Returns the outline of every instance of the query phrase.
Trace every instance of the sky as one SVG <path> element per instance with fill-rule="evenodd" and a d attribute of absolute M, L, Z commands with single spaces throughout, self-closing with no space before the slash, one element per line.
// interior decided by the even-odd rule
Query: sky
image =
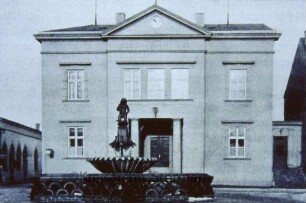
<path fill-rule="evenodd" d="M 42 112 L 41 103 L 41 44 L 34 39 L 33 34 L 42 31 L 63 28 L 93 24 L 95 5 L 94 0 L 0 0 L 0 102 L 0 116 L 32 127 L 37 123 L 41 123 Z M 273 120 L 283 120 L 283 98 L 299 38 L 303 37 L 306 29 L 306 0 L 229 0 L 230 23 L 264 23 L 282 34 L 281 38 L 275 42 L 274 69 L 273 94 Z M 227 0 L 157 0 L 158 4 L 168 10 L 194 22 L 196 12 L 205 12 L 205 23 L 210 24 L 218 23 L 223 24 L 227 22 Z M 115 13 L 123 12 L 129 17 L 154 4 L 156 0 L 97 0 L 97 24 L 115 24 Z"/>

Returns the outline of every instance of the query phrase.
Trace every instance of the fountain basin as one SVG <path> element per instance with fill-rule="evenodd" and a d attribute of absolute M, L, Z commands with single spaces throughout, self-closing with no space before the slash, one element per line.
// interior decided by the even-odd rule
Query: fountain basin
<path fill-rule="evenodd" d="M 30 198 L 36 202 L 188 202 L 189 198 L 197 199 L 210 198 L 214 197 L 213 189 L 211 185 L 213 177 L 204 173 L 199 174 L 195 173 L 184 174 L 170 173 L 148 173 L 144 174 L 138 173 L 121 173 L 93 174 L 43 174 L 38 177 L 32 179 L 33 184 Z"/>
<path fill-rule="evenodd" d="M 96 157 L 94 158 L 88 158 L 87 161 L 91 163 L 96 169 L 103 173 L 142 173 L 146 171 L 154 165 L 158 160 L 157 158 L 151 158 L 135 157 L 137 158 L 131 157 L 119 157 L 121 158 L 112 157 L 104 158 Z"/>

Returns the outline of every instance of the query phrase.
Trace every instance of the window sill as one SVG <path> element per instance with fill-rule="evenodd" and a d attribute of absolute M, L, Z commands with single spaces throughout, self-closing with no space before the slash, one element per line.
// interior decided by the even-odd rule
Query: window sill
<path fill-rule="evenodd" d="M 89 102 L 89 100 L 62 100 L 62 102 Z"/>
<path fill-rule="evenodd" d="M 91 123 L 91 120 L 60 120 L 59 123 Z"/>
<path fill-rule="evenodd" d="M 222 120 L 221 123 L 224 124 L 252 124 L 255 122 L 251 120 Z"/>
<path fill-rule="evenodd" d="M 226 99 L 228 100 L 224 100 L 224 102 L 251 102 L 254 100 L 248 100 L 250 99 L 246 100 L 248 99 L 242 100 L 238 100 Z"/>
<path fill-rule="evenodd" d="M 64 157 L 61 159 L 80 159 L 81 160 L 89 158 L 87 157 Z"/>
<path fill-rule="evenodd" d="M 247 157 L 227 157 L 223 158 L 223 160 L 251 160 L 251 158 Z"/>
<path fill-rule="evenodd" d="M 162 101 L 160 102 L 169 101 L 169 102 L 176 101 L 193 101 L 193 99 L 127 99 L 129 103 L 130 102 L 143 102 L 158 101 Z"/>

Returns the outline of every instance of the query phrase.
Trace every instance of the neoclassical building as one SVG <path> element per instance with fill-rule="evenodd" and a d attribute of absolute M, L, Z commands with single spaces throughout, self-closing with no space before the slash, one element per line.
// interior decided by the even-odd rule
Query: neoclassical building
<path fill-rule="evenodd" d="M 28 181 L 31 179 L 29 178 L 36 176 L 41 173 L 41 161 L 42 157 L 41 144 L 41 139 L 42 135 L 38 125 L 37 129 L 29 127 L 13 121 L 0 117 L 1 156 L 1 183 L 10 183 Z"/>
<path fill-rule="evenodd" d="M 272 91 L 274 43 L 281 35 L 264 24 L 204 24 L 203 14 L 196 14 L 196 22 L 191 22 L 161 7 L 155 5 L 127 19 L 123 13 L 117 14 L 117 25 L 90 25 L 42 32 L 35 35 L 42 47 L 43 126 L 42 124 L 43 173 L 97 172 L 85 159 L 89 157 L 113 157 L 114 153 L 109 145 L 117 133 L 116 119 L 118 114 L 116 108 L 121 98 L 126 96 L 130 108 L 129 119 L 130 134 L 137 145 L 133 151 L 133 156 L 157 157 L 161 160 L 150 172 L 197 173 L 207 173 L 214 176 L 214 184 L 269 186 L 273 185 Z"/>

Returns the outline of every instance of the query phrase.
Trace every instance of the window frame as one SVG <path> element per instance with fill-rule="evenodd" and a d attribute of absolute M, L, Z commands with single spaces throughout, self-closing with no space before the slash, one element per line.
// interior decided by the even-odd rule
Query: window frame
<path fill-rule="evenodd" d="M 131 100 L 135 99 L 138 100 L 136 99 L 141 99 L 141 69 L 139 68 L 131 68 L 127 69 L 124 69 L 123 77 L 125 78 L 123 78 L 124 84 L 124 97 L 128 99 L 133 99 Z M 131 71 L 133 74 L 133 71 L 138 71 L 139 75 L 138 79 L 139 85 L 138 84 L 139 92 L 138 97 L 134 97 L 133 93 L 134 87 L 134 80 L 135 82 L 134 78 L 132 73 L 131 86 L 131 91 L 128 96 L 128 93 L 127 95 L 126 82 L 126 73 L 127 71 Z"/>
<path fill-rule="evenodd" d="M 245 69 L 233 68 L 229 70 L 229 77 L 228 75 L 229 79 L 229 100 L 232 100 L 243 101 L 247 99 L 247 69 Z M 234 71 L 243 71 L 244 73 L 244 94 L 243 98 L 238 98 L 233 97 L 232 92 L 233 87 L 231 77 L 231 72 Z"/>
<path fill-rule="evenodd" d="M 85 135 L 84 130 L 84 126 L 68 126 L 68 133 L 66 134 L 68 134 L 67 138 L 68 136 L 68 140 L 67 153 L 68 157 L 84 157 L 84 136 L 85 138 L 84 133 Z M 79 139 L 82 138 L 82 155 L 78 155 L 78 151 L 77 140 Z M 74 154 L 72 155 L 70 155 L 70 140 L 74 139 L 72 140 L 74 140 L 75 144 Z M 77 136 L 77 129 L 78 129 L 80 128 L 82 129 L 83 135 L 81 136 Z M 74 129 L 75 130 L 75 134 L 72 139 L 71 137 L 70 134 L 70 129 Z"/>
<path fill-rule="evenodd" d="M 83 69 L 67 69 L 67 100 L 70 101 L 78 101 L 85 100 L 85 70 Z M 73 97 L 75 98 L 70 98 L 70 83 L 73 82 L 74 84 L 74 88 L 73 92 L 75 96 Z M 78 83 L 81 82 L 82 82 L 82 88 L 81 86 L 82 92 L 82 97 L 80 98 L 78 98 Z M 69 74 L 70 76 L 70 72 L 76 72 L 76 78 L 74 80 L 70 79 Z M 81 80 L 77 78 L 78 71 L 82 71 L 83 73 L 83 79 Z"/>
<path fill-rule="evenodd" d="M 189 79 L 190 75 L 189 77 L 190 72 L 189 68 L 172 68 L 171 71 L 170 75 L 171 73 L 171 99 L 189 99 L 190 97 L 189 92 L 190 94 L 189 89 L 189 87 L 190 83 L 189 85 L 190 77 Z M 173 71 L 175 70 L 186 70 L 187 72 L 187 79 L 186 81 L 187 85 L 186 92 L 187 90 L 186 95 L 188 96 L 184 97 L 174 97 L 173 92 L 174 94 L 174 84 Z"/>
<path fill-rule="evenodd" d="M 148 68 L 147 71 L 147 95 L 148 99 L 153 100 L 164 100 L 166 97 L 165 92 L 166 94 L 166 69 L 164 68 Z M 163 94 L 161 98 L 158 98 L 150 97 L 150 90 L 152 85 L 150 85 L 150 71 L 152 71 L 153 70 L 162 70 L 163 72 Z"/>
<path fill-rule="evenodd" d="M 231 158 L 245 158 L 246 156 L 246 132 L 247 132 L 245 127 L 240 127 L 240 126 L 238 127 L 229 127 L 228 130 L 228 157 Z M 231 147 L 231 140 L 235 140 L 235 147 Z M 243 140 L 243 147 L 239 147 L 239 140 Z M 234 129 L 235 129 L 235 136 L 231 136 L 231 130 Z M 243 136 L 239 136 L 239 130 L 242 129 L 243 129 Z M 231 149 L 235 148 L 235 155 L 231 155 Z M 243 149 L 243 156 L 239 155 L 239 149 Z"/>

